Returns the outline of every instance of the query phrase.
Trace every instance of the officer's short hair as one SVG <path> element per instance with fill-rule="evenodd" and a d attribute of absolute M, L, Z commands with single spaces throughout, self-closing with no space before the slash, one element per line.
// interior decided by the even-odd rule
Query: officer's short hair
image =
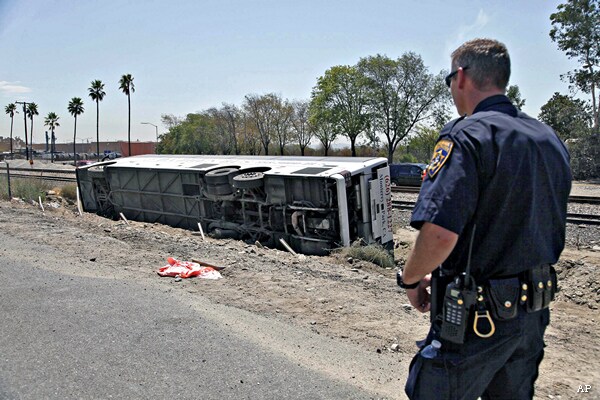
<path fill-rule="evenodd" d="M 475 85 L 480 90 L 486 90 L 490 86 L 494 86 L 499 89 L 506 90 L 510 76 L 510 58 L 506 46 L 502 43 L 496 40 L 479 38 L 466 42 L 458 48 L 451 54 L 453 70 L 468 66 L 467 72 Z"/>

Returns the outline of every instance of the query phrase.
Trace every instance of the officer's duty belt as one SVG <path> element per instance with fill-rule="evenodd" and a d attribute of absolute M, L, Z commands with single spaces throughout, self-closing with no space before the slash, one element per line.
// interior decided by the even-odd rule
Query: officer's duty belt
<path fill-rule="evenodd" d="M 516 317 L 518 313 L 518 306 L 524 306 L 527 312 L 535 312 L 547 308 L 554 299 L 557 288 L 557 277 L 556 272 L 553 266 L 546 264 L 531 269 L 511 277 L 504 277 L 496 279 L 491 279 L 482 287 L 485 298 L 493 318 L 496 320 L 507 320 Z"/>

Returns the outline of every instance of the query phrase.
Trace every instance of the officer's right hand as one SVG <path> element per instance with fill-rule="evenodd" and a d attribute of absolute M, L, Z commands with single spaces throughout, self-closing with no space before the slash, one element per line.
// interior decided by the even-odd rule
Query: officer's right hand
<path fill-rule="evenodd" d="M 406 292 L 408 298 L 412 306 L 416 308 L 420 312 L 424 313 L 429 311 L 431 307 L 431 298 L 430 293 L 428 289 L 430 287 L 431 279 L 431 274 L 428 274 L 420 281 L 419 285 L 414 289 L 407 289 Z"/>

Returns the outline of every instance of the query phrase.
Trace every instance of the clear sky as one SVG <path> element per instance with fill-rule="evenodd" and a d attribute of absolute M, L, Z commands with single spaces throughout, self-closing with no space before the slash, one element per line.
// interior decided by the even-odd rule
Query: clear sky
<path fill-rule="evenodd" d="M 127 98 L 119 89 L 118 81 L 124 73 L 134 76 L 135 91 L 132 95 L 132 140 L 155 140 L 155 128 L 140 122 L 149 122 L 159 126 L 159 134 L 167 129 L 159 124 L 162 113 L 180 116 L 220 105 L 224 102 L 240 105 L 245 95 L 275 92 L 288 99 L 308 99 L 318 77 L 333 65 L 354 65 L 361 57 L 382 54 L 395 59 L 409 50 L 420 54 L 432 74 L 449 68 L 449 54 L 464 41 L 478 37 L 495 38 L 505 43 L 511 55 L 513 71 L 510 84 L 517 84 L 526 103 L 523 110 L 534 117 L 556 91 L 567 94 L 569 89 L 559 76 L 577 65 L 563 54 L 549 38 L 550 17 L 561 0 L 445 0 L 344 0 L 173 0 L 167 1 L 87 0 L 0 0 L 0 136 L 9 137 L 10 121 L 3 108 L 13 101 L 37 102 L 40 114 L 34 121 L 34 142 L 42 142 L 44 137 L 43 119 L 50 111 L 59 114 L 61 126 L 56 130 L 58 142 L 73 142 L 73 118 L 66 110 L 71 97 L 82 97 L 86 113 L 78 117 L 77 141 L 96 140 L 96 110 L 87 90 L 92 80 L 99 79 L 105 83 L 106 98 L 100 104 L 100 140 L 127 140 Z M 15 116 L 14 136 L 23 137 L 23 115 Z"/>

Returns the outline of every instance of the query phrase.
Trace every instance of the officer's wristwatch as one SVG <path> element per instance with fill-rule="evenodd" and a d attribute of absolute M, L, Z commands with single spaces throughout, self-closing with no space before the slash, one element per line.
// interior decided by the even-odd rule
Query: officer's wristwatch
<path fill-rule="evenodd" d="M 418 287 L 420 283 L 420 281 L 418 281 L 412 284 L 405 284 L 402 279 L 402 271 L 398 270 L 396 274 L 397 284 L 400 288 L 405 289 L 414 289 Z"/>

